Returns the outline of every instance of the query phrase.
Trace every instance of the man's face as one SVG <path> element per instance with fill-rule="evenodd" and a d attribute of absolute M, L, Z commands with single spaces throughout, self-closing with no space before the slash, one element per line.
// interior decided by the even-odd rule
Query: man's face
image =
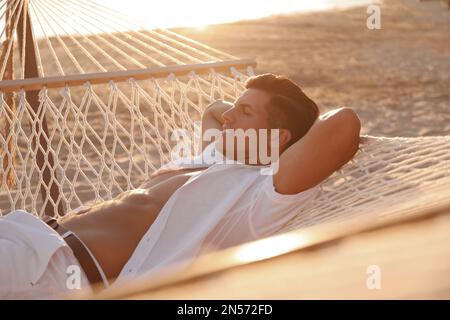
<path fill-rule="evenodd" d="M 270 146 L 269 140 L 271 135 L 261 136 L 261 129 L 269 130 L 269 115 L 265 107 L 270 99 L 270 95 L 264 91 L 256 89 L 247 89 L 235 102 L 233 107 L 225 112 L 222 116 L 224 120 L 222 135 L 218 147 L 226 157 L 242 162 L 246 162 L 252 164 L 257 164 L 251 161 L 248 161 L 252 154 L 257 156 L 257 162 L 260 163 L 259 158 L 261 147 L 259 147 L 260 143 L 266 146 L 265 150 L 269 150 Z M 230 149 L 230 143 L 234 143 L 234 153 Z M 247 134 L 239 136 L 239 129 Z M 233 142 L 230 141 L 231 134 L 233 134 Z"/>
<path fill-rule="evenodd" d="M 270 99 L 270 95 L 262 90 L 254 89 L 247 89 L 235 102 L 233 107 L 222 114 L 224 121 L 223 129 L 241 129 L 245 130 L 250 129 L 260 129 L 269 127 L 268 118 L 268 114 L 265 107 Z"/>

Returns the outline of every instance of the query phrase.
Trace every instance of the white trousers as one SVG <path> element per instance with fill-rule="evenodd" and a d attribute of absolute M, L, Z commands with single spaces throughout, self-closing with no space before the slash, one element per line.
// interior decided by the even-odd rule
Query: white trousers
<path fill-rule="evenodd" d="M 50 244 L 63 240 L 54 230 L 50 230 L 44 222 L 31 220 L 25 213 L 18 214 L 14 213 L 0 218 L 0 299 L 50 299 L 63 297 L 67 294 L 75 293 L 85 289 L 87 293 L 92 292 L 87 278 L 72 251 L 67 245 L 60 246 L 49 254 L 44 248 Z M 43 266 L 43 272 L 36 281 L 31 281 L 36 270 L 36 266 Z"/>

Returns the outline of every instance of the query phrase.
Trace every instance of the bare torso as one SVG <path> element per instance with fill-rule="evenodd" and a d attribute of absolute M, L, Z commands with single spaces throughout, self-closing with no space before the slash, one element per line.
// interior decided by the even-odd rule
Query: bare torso
<path fill-rule="evenodd" d="M 109 279 L 115 279 L 137 246 L 140 240 L 159 214 L 161 209 L 174 192 L 188 180 L 192 175 L 202 170 L 196 169 L 186 169 L 161 174 L 153 178 L 141 188 L 123 193 L 112 200 L 97 204 L 77 213 L 70 213 L 60 219 L 59 223 L 64 227 L 74 232 L 88 247 L 97 259 Z"/>

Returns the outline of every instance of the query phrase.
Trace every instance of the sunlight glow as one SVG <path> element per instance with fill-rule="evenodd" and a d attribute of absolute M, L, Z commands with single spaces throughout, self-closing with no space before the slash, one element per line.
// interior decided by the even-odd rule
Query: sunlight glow
<path fill-rule="evenodd" d="M 372 3 L 374 1 L 366 0 L 257 0 L 250 0 L 246 1 L 238 0 L 219 1 L 201 0 L 193 0 L 189 1 L 179 0 L 147 1 L 130 0 L 126 1 L 120 0 L 96 0 L 96 2 L 127 14 L 138 19 L 149 27 L 169 27 L 184 26 L 205 28 L 206 25 L 249 19 L 253 19 L 275 14 L 295 12 L 306 12 L 345 8 L 352 6 Z"/>
<path fill-rule="evenodd" d="M 302 235 L 292 234 L 287 234 L 265 239 L 252 243 L 242 246 L 242 248 L 237 251 L 235 257 L 238 261 L 243 262 L 249 262 L 261 260 L 273 257 L 281 254 L 286 253 L 307 243 L 308 239 Z"/>
<path fill-rule="evenodd" d="M 88 17 L 89 22 L 86 22 L 86 0 L 79 3 L 70 1 L 58 3 L 53 1 L 45 0 L 41 1 L 30 1 L 30 13 L 33 17 L 38 16 L 34 24 L 35 37 L 40 39 L 45 33 L 52 36 L 56 34 L 85 34 L 145 29 L 182 27 L 192 27 L 200 31 L 208 31 L 208 25 L 260 18 L 272 15 L 299 12 L 306 12 L 341 9 L 359 5 L 366 5 L 380 0 L 250 0 L 246 1 L 238 0 L 219 1 L 201 0 L 184 1 L 180 0 L 154 0 L 150 1 L 134 0 L 92 0 L 89 10 Z M 58 13 L 62 10 L 70 14 L 61 18 Z M 4 29 L 4 19 L 0 19 L 0 30 Z M 109 26 L 104 23 L 104 18 L 109 19 Z M 0 40 L 4 40 L 5 34 Z"/>

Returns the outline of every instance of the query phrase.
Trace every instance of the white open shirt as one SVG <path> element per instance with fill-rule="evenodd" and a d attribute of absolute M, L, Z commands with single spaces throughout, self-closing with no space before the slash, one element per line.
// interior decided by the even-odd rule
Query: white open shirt
<path fill-rule="evenodd" d="M 186 183 L 175 192 L 161 210 L 157 218 L 143 237 L 132 255 L 122 270 L 116 282 L 142 275 L 147 272 L 159 270 L 172 263 L 183 266 L 200 254 L 214 250 L 222 249 L 266 236 L 276 231 L 316 197 L 320 189 L 319 185 L 295 195 L 285 195 L 277 193 L 273 185 L 273 175 L 262 175 L 260 171 L 262 167 L 242 164 L 236 162 L 232 164 L 215 163 L 204 171 L 191 177 Z M 185 165 L 178 161 L 178 167 L 201 167 L 201 165 Z"/>
<path fill-rule="evenodd" d="M 168 265 L 172 263 L 189 262 L 200 253 L 221 249 L 270 235 L 307 205 L 317 194 L 319 190 L 318 186 L 294 195 L 281 195 L 274 190 L 272 175 L 261 175 L 260 167 L 241 164 L 222 164 L 216 163 L 201 173 L 193 176 L 172 195 L 160 212 L 157 218 L 147 231 L 121 272 L 117 280 L 132 278 Z M 14 259 L 1 262 L 0 275 L 14 274 L 18 278 L 10 283 L 36 283 L 46 270 L 50 260 L 57 250 L 68 245 L 54 230 L 34 216 L 23 211 L 18 210 L 0 219 L 0 233 L 1 237 L 0 256 L 14 255 Z M 186 167 L 204 167 L 205 164 L 195 165 L 180 165 Z M 12 265 L 19 260 L 21 265 Z M 28 250 L 15 250 L 24 247 Z"/>

